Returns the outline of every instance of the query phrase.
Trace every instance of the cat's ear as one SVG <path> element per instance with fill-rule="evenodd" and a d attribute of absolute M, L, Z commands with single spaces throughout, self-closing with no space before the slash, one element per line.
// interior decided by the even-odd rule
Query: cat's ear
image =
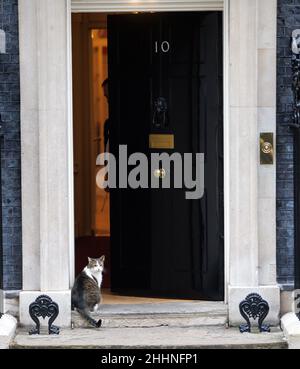
<path fill-rule="evenodd" d="M 103 255 L 103 257 L 102 255 L 100 259 L 99 259 L 101 263 L 104 263 L 105 259 L 105 255 Z"/>
<path fill-rule="evenodd" d="M 88 259 L 88 263 L 90 264 L 92 260 L 89 256 Z"/>

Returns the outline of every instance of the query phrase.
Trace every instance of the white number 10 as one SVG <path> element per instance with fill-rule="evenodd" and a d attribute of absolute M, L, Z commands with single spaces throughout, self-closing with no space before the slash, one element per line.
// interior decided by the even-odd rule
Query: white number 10
<path fill-rule="evenodd" d="M 163 53 L 165 53 L 169 52 L 170 48 L 170 45 L 168 41 L 163 41 L 159 46 L 159 42 L 157 40 L 155 43 L 155 52 L 158 53 L 159 51 L 159 47 Z"/>

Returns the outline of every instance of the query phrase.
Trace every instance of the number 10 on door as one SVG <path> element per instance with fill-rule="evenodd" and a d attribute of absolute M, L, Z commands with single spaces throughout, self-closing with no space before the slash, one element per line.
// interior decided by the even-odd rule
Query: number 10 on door
<path fill-rule="evenodd" d="M 155 53 L 159 53 L 159 51 L 162 51 L 164 53 L 168 53 L 170 49 L 170 45 L 168 41 L 158 42 L 157 40 L 155 43 Z"/>

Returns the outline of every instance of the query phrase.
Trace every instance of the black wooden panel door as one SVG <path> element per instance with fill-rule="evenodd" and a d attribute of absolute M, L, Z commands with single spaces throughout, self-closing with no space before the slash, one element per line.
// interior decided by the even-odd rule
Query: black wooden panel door
<path fill-rule="evenodd" d="M 205 195 L 199 200 L 187 200 L 185 196 L 187 188 L 177 189 L 173 186 L 169 189 L 111 189 L 111 198 L 112 289 L 116 291 L 137 294 L 190 298 L 223 300 L 223 166 L 222 67 L 222 30 L 221 13 L 217 12 L 195 13 L 164 13 L 108 16 L 109 58 L 110 118 L 111 125 L 110 144 L 111 152 L 118 156 L 119 145 L 127 145 L 128 153 L 141 152 L 150 157 L 150 153 L 205 153 Z M 175 148 L 171 150 L 149 150 L 149 134 L 167 134 L 174 135 Z M 168 108 L 163 122 L 156 122 L 155 103 L 162 98 Z M 173 170 L 172 165 L 168 173 L 172 178 Z M 154 173 L 149 170 L 149 178 Z"/>

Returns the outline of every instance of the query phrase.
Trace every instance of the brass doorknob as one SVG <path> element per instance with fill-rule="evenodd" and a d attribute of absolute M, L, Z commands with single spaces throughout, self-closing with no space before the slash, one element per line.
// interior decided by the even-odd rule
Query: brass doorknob
<path fill-rule="evenodd" d="M 262 150 L 264 154 L 270 154 L 272 152 L 273 148 L 272 144 L 268 142 L 264 142 L 262 146 Z"/>
<path fill-rule="evenodd" d="M 166 173 L 165 169 L 161 168 L 163 169 L 158 169 L 154 170 L 154 177 L 163 179 L 164 178 L 166 177 Z"/>

